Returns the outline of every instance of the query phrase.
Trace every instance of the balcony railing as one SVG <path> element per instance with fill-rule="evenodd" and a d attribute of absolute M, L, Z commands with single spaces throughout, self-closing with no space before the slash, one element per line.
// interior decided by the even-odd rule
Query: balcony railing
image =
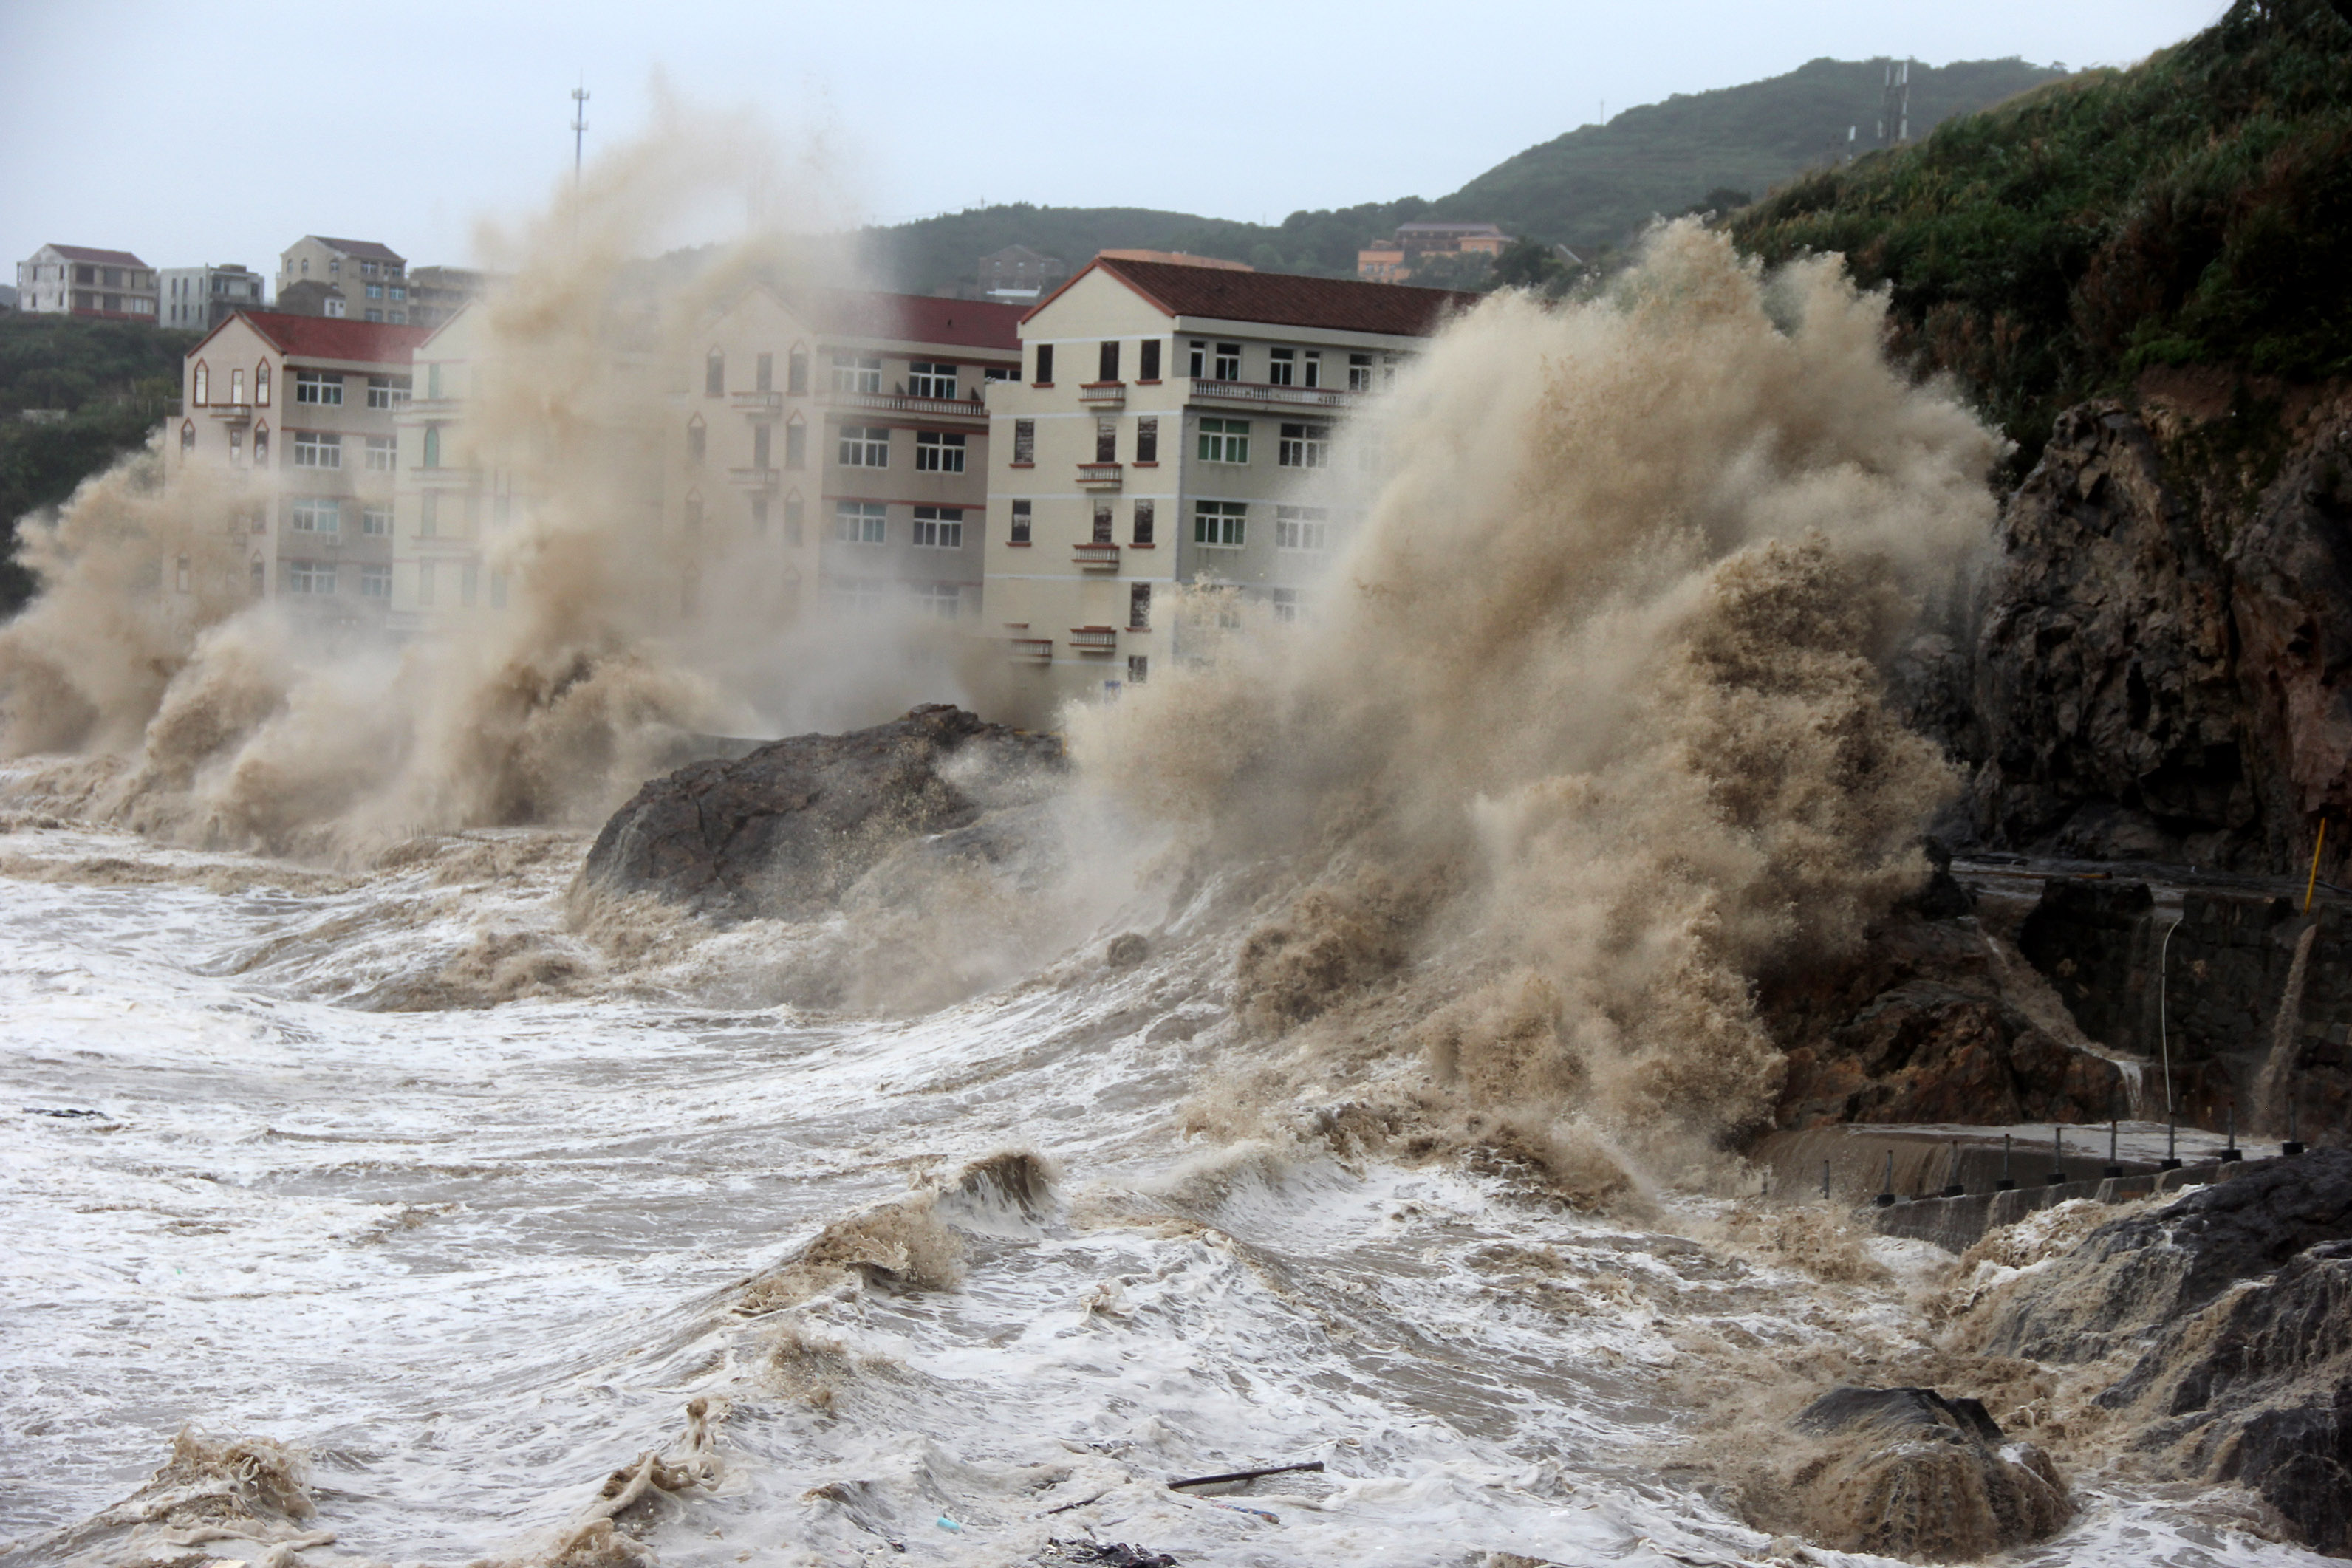
<path fill-rule="evenodd" d="M 1122 382 L 1111 381 L 1082 384 L 1079 390 L 1081 402 L 1087 405 L 1105 407 L 1118 407 L 1123 405 L 1126 386 Z"/>
<path fill-rule="evenodd" d="M 1076 483 L 1082 487 L 1117 489 L 1122 486 L 1122 465 L 1116 462 L 1095 462 L 1077 464 Z"/>
<path fill-rule="evenodd" d="M 420 465 L 410 471 L 412 481 L 420 487 L 439 490 L 471 489 L 481 482 L 481 472 L 478 468 L 453 465 L 439 465 L 428 467 Z"/>
<path fill-rule="evenodd" d="M 731 405 L 738 410 L 751 414 L 781 413 L 782 405 L 782 393 L 772 391 L 736 392 L 730 395 Z"/>
<path fill-rule="evenodd" d="M 969 420 L 983 425 L 989 417 L 985 404 L 977 399 L 957 400 L 913 397 L 901 394 L 856 392 L 833 391 L 821 394 L 821 401 L 829 407 L 865 412 L 891 413 Z"/>
<path fill-rule="evenodd" d="M 254 405 L 247 403 L 213 404 L 208 411 L 211 418 L 226 423 L 238 424 L 249 423 L 254 416 Z"/>
<path fill-rule="evenodd" d="M 1074 563 L 1083 568 L 1092 570 L 1118 570 L 1120 558 L 1120 546 L 1111 542 L 1081 542 L 1074 547 Z"/>
<path fill-rule="evenodd" d="M 1314 388 L 1208 380 L 1192 378 L 1189 397 L 1196 401 L 1216 401 L 1263 405 L 1285 405 L 1344 411 L 1353 405 L 1358 394 L 1331 388 Z"/>
<path fill-rule="evenodd" d="M 730 483 L 739 488 L 756 491 L 775 489 L 780 482 L 780 471 L 772 467 L 730 467 L 728 471 Z"/>
<path fill-rule="evenodd" d="M 1099 626 L 1070 628 L 1069 639 L 1072 648 L 1078 653 L 1087 654 L 1109 654 L 1116 652 L 1118 633 L 1115 628 Z"/>
<path fill-rule="evenodd" d="M 1047 638 L 1014 637 L 1009 640 L 1009 656 L 1016 661 L 1050 662 L 1054 640 Z"/>
<path fill-rule="evenodd" d="M 455 397 L 412 397 L 395 403 L 392 412 L 397 414 L 405 413 L 412 416 L 450 417 L 459 414 L 464 409 L 464 400 Z"/>

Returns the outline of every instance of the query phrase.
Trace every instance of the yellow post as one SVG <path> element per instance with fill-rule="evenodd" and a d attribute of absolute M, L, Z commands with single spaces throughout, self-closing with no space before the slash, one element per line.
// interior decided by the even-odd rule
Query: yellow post
<path fill-rule="evenodd" d="M 2308 913 L 2315 889 L 2316 871 L 2325 840 L 2326 820 L 2323 815 L 2315 840 L 2314 856 L 2303 911 Z"/>

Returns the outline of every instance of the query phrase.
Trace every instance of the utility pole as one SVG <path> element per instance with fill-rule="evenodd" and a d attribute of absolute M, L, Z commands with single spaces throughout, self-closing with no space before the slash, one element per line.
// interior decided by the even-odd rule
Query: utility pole
<path fill-rule="evenodd" d="M 587 127 L 585 117 L 585 105 L 591 96 L 584 87 L 584 75 L 580 85 L 570 93 L 575 104 L 575 114 L 571 127 L 575 132 L 575 193 L 578 188 L 581 177 L 585 131 Z"/>
<path fill-rule="evenodd" d="M 1896 146 L 1908 141 L 1908 70 L 1910 62 L 1907 58 L 1900 62 L 1891 62 L 1886 66 L 1879 122 L 1879 143 L 1882 148 Z"/>

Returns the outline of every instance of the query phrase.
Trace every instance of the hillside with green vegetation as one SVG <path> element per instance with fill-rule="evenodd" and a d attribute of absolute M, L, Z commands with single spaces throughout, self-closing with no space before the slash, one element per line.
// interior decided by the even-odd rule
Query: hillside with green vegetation
<path fill-rule="evenodd" d="M 978 257 L 1017 243 L 1077 266 L 1104 248 L 1154 248 L 1244 261 L 1265 270 L 1352 277 L 1359 247 L 1405 223 L 1430 217 L 1496 222 L 1517 235 L 1595 252 L 1615 247 L 1650 218 L 1760 193 L 1843 151 L 1846 129 L 1857 126 L 1864 147 L 1874 141 L 1886 62 L 1820 59 L 1778 78 L 1636 108 L 1524 151 L 1434 202 L 1418 197 L 1292 214 L 1279 225 L 1265 225 L 1142 208 L 1055 208 L 1019 204 L 974 209 L 864 232 L 868 266 L 885 286 L 921 294 L 971 280 Z M 2056 77 L 2053 69 L 2010 59 L 1911 68 L 1911 127 L 1915 136 L 1953 115 L 1979 110 Z"/>
<path fill-rule="evenodd" d="M 1952 372 L 2020 444 L 2020 467 L 2040 452 L 2057 413 L 2087 396 L 2124 391 L 2149 366 L 2211 367 L 2274 382 L 2352 374 L 2352 0 L 2239 0 L 2218 24 L 2130 70 L 2084 73 L 1990 111 L 1947 121 L 1921 144 L 1811 174 L 1731 220 L 1737 240 L 1769 263 L 1816 251 L 1842 252 L 1860 283 L 1888 287 L 1898 343 L 1923 369 Z"/>
<path fill-rule="evenodd" d="M 200 335 L 133 323 L 12 312 L 0 316 L 0 517 L 8 529 L 7 559 L 0 563 L 0 614 L 12 612 L 31 595 L 32 580 L 14 559 L 15 523 L 27 513 L 64 502 L 81 481 L 142 445 L 178 394 L 183 360 Z"/>

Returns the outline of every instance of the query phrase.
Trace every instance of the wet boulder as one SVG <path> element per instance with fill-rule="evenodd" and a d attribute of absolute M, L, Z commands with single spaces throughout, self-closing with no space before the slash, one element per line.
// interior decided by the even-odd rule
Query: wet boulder
<path fill-rule="evenodd" d="M 1035 823 L 1034 806 L 1056 787 L 1064 761 L 1056 738 L 994 725 L 950 705 L 927 705 L 888 723 L 838 736 L 811 734 L 777 740 L 734 759 L 705 759 L 648 782 L 608 821 L 588 854 L 582 881 L 599 892 L 651 894 L 718 918 L 808 918 L 837 907 L 861 879 L 910 850 L 931 858 L 968 853 L 994 864 L 1016 853 L 1024 822 Z"/>
<path fill-rule="evenodd" d="M 2064 1525 L 2074 1511 L 2063 1481 L 2051 1460 L 2032 1444 L 2010 1441 L 1977 1399 L 1952 1399 L 1923 1387 L 1871 1388 L 1837 1387 L 1800 1412 L 1791 1425 L 1808 1447 L 1775 1509 L 1811 1539 L 1840 1550 L 1923 1561 L 1963 1561 L 2047 1537 Z"/>

